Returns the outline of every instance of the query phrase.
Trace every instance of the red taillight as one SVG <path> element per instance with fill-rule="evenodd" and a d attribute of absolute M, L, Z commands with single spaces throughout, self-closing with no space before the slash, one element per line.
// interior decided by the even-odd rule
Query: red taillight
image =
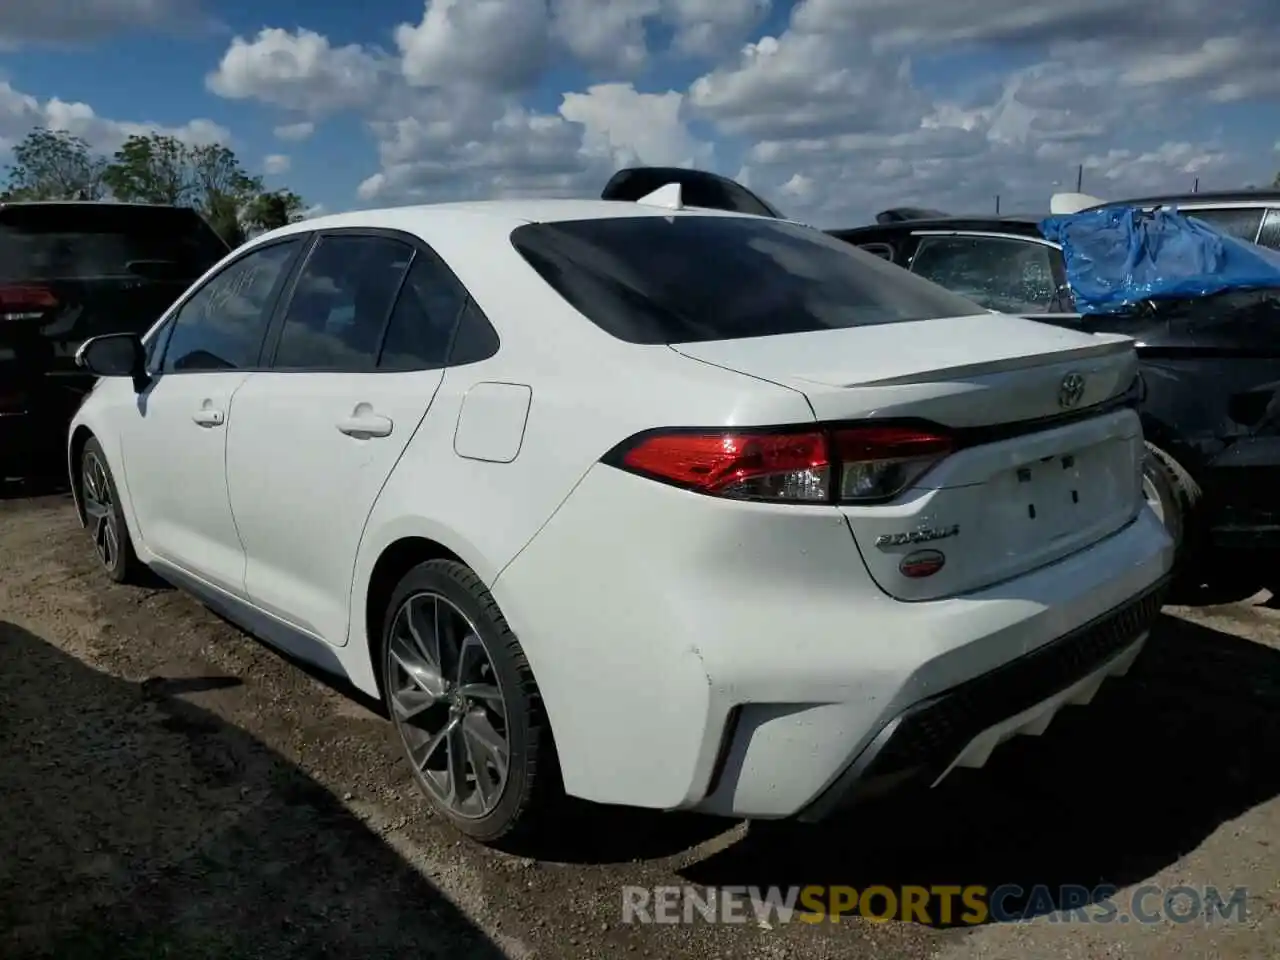
<path fill-rule="evenodd" d="M 938 431 L 913 427 L 867 425 L 838 429 L 833 433 L 835 454 L 841 463 L 839 500 L 846 501 L 882 500 L 893 496 L 910 486 L 954 449 L 954 439 Z"/>
<path fill-rule="evenodd" d="M 682 430 L 645 434 L 611 454 L 606 461 L 636 473 L 702 493 L 737 499 L 814 503 L 883 501 L 899 494 L 954 449 L 954 440 L 937 430 L 895 426 L 817 428 L 809 431 L 781 430 L 704 431 Z"/>
<path fill-rule="evenodd" d="M 0 320 L 38 319 L 47 312 L 58 306 L 58 301 L 51 291 L 44 287 L 31 285 L 0 285 Z"/>
<path fill-rule="evenodd" d="M 700 492 L 732 498 L 818 502 L 830 499 L 830 466 L 826 436 L 822 432 L 794 433 L 721 432 L 717 433 L 673 432 L 643 437 L 621 456 L 621 467 Z"/>

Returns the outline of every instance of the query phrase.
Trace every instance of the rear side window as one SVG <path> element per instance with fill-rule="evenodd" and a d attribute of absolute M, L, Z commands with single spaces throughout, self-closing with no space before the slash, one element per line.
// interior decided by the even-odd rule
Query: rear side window
<path fill-rule="evenodd" d="M 1223 233 L 1250 242 L 1255 242 L 1258 236 L 1265 210 L 1259 207 L 1249 208 L 1194 209 L 1178 211 L 1184 215 L 1204 221 Z"/>
<path fill-rule="evenodd" d="M 276 369 L 354 372 L 372 370 L 376 366 L 383 333 L 395 299 L 415 251 L 408 244 L 380 236 L 340 235 L 322 237 L 303 265 L 289 301 L 273 363 Z"/>
<path fill-rule="evenodd" d="M 456 324 L 467 300 L 467 293 L 447 269 L 433 257 L 420 254 L 415 260 L 393 311 L 378 366 L 387 370 L 416 370 L 437 369 L 445 365 Z"/>
<path fill-rule="evenodd" d="M 229 253 L 229 248 L 197 213 L 190 209 L 123 204 L 18 204 L 0 208 L 0 281 L 54 280 L 138 277 L 138 270 L 159 265 L 166 277 L 191 282 Z"/>
<path fill-rule="evenodd" d="M 638 344 L 682 343 L 734 339 L 968 315 L 983 312 L 977 305 L 818 230 L 774 219 L 688 216 L 649 216 L 522 225 L 511 233 L 515 248 L 562 297 L 598 326 L 619 339 Z"/>
<path fill-rule="evenodd" d="M 1042 313 L 1052 310 L 1057 288 L 1052 265 L 1053 250 L 1043 244 L 1023 240 L 987 237 L 923 237 L 909 267 L 913 272 L 990 309 L 1012 313 Z"/>

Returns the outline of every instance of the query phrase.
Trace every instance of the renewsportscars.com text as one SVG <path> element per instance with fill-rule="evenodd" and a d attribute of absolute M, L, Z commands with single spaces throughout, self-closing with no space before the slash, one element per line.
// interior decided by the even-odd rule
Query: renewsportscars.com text
<path fill-rule="evenodd" d="M 1074 885 L 1025 887 L 1011 884 L 996 887 L 948 885 L 855 888 L 850 886 L 759 887 L 753 886 L 700 887 L 696 886 L 629 887 L 622 888 L 622 922 L 647 924 L 738 923 L 768 924 L 837 922 L 847 917 L 879 922 L 897 921 L 936 925 L 976 925 L 994 922 L 1018 922 L 1041 916 L 1053 923 L 1124 924 L 1245 922 L 1248 890 L 1239 887 L 1223 892 L 1214 887 L 1144 885 L 1124 892 L 1112 885 L 1089 887 Z"/>

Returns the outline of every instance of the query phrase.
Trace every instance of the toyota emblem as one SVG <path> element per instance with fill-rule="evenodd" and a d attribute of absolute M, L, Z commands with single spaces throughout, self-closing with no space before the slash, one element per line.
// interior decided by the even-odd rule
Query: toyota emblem
<path fill-rule="evenodd" d="M 1082 400 L 1085 390 L 1085 377 L 1078 373 L 1073 372 L 1067 374 L 1061 382 L 1058 398 L 1060 406 L 1065 409 L 1075 408 Z"/>

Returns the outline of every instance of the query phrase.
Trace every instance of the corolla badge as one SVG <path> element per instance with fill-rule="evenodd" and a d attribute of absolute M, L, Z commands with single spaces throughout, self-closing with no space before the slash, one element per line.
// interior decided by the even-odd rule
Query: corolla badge
<path fill-rule="evenodd" d="M 1086 381 L 1082 374 L 1075 372 L 1070 372 L 1062 379 L 1059 390 L 1058 399 L 1059 405 L 1064 409 L 1070 409 L 1076 407 L 1082 399 L 1085 391 Z"/>
<path fill-rule="evenodd" d="M 926 543 L 950 538 L 958 535 L 960 531 L 958 523 L 949 526 L 931 527 L 921 527 L 907 532 L 880 535 L 875 540 L 875 545 L 882 549 L 899 546 L 922 543 Z"/>

